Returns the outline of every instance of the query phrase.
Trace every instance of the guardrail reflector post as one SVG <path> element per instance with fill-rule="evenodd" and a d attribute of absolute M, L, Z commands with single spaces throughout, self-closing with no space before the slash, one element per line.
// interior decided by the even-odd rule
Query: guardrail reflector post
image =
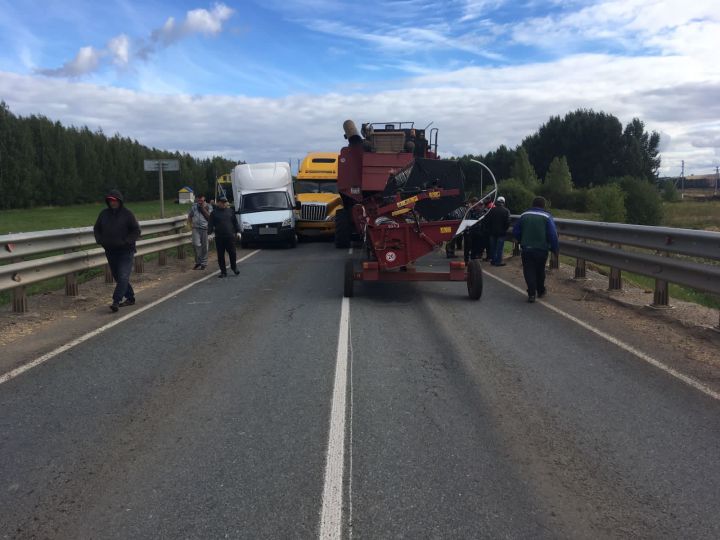
<path fill-rule="evenodd" d="M 66 296 L 78 296 L 79 292 L 78 287 L 77 277 L 77 273 L 73 272 L 65 276 L 65 292 Z M 74 250 L 70 249 L 65 249 L 64 252 L 66 253 L 70 253 Z"/>
<path fill-rule="evenodd" d="M 28 305 L 26 291 L 24 286 L 20 286 L 13 289 L 13 313 L 24 313 L 28 311 Z"/>
<path fill-rule="evenodd" d="M 580 280 L 587 279 L 586 274 L 586 259 L 576 259 L 576 263 L 574 275 L 574 279 Z"/>
<path fill-rule="evenodd" d="M 112 284 L 114 281 L 111 271 L 110 267 L 107 263 L 104 268 L 104 272 L 105 282 L 107 284 Z"/>
<path fill-rule="evenodd" d="M 134 259 L 134 269 L 135 273 L 140 274 L 144 273 L 144 257 L 142 256 L 136 256 Z"/>
<path fill-rule="evenodd" d="M 550 256 L 550 261 L 549 268 L 552 269 L 558 269 L 559 267 L 559 258 L 555 253 L 551 253 Z"/>
<path fill-rule="evenodd" d="M 611 267 L 609 277 L 609 284 L 608 289 L 612 291 L 617 290 L 622 290 L 622 277 L 620 269 Z"/>
<path fill-rule="evenodd" d="M 653 300 L 652 307 L 669 307 L 669 289 L 668 282 L 664 280 L 656 279 L 655 284 Z"/>

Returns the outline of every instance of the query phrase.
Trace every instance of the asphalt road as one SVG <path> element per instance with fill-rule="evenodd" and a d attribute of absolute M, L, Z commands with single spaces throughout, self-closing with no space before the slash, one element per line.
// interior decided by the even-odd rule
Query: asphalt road
<path fill-rule="evenodd" d="M 720 538 L 720 403 L 538 305 L 527 305 L 516 291 L 488 279 L 481 302 L 467 300 L 463 283 L 397 284 L 360 284 L 350 304 L 350 348 L 342 517 L 345 538 Z M 240 277 L 212 278 L 0 386 L 0 538 L 314 538 L 318 537 L 341 307 L 343 264 L 347 254 L 323 243 L 310 243 L 293 250 L 264 250 L 240 265 Z"/>

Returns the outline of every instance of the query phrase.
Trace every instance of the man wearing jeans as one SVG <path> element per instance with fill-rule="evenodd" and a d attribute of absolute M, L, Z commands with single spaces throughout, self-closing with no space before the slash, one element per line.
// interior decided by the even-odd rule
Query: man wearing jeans
<path fill-rule="evenodd" d="M 545 267 L 550 250 L 557 255 L 559 248 L 557 231 L 551 214 L 545 210 L 545 198 L 537 197 L 533 200 L 532 208 L 523 213 L 513 229 L 514 237 L 520 242 L 523 273 L 527 286 L 528 302 L 535 302 L 536 295 L 541 298 L 546 295 L 545 278 Z"/>
<path fill-rule="evenodd" d="M 511 216 L 510 212 L 505 205 L 505 197 L 497 197 L 495 206 L 490 210 L 485 218 L 490 234 L 490 250 L 491 264 L 494 266 L 506 266 L 503 262 L 503 251 L 505 236 L 511 221 Z"/>
<path fill-rule="evenodd" d="M 97 243 L 101 245 L 104 249 L 112 275 L 116 283 L 110 308 L 113 312 L 117 312 L 119 307 L 134 305 L 135 301 L 135 294 L 129 280 L 133 265 L 135 250 L 135 244 L 141 233 L 139 225 L 133 213 L 124 206 L 124 200 L 122 194 L 116 190 L 111 190 L 105 198 L 108 208 L 101 211 L 94 226 L 94 235 Z"/>
<path fill-rule="evenodd" d="M 195 253 L 195 265 L 193 270 L 203 270 L 207 267 L 208 251 L 208 221 L 210 216 L 209 209 L 206 204 L 204 196 L 200 195 L 197 199 L 197 203 L 193 204 L 188 214 L 188 220 L 192 230 L 192 242 Z"/>

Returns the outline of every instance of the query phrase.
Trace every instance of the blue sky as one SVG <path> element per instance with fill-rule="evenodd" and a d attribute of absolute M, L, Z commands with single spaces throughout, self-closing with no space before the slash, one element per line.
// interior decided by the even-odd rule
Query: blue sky
<path fill-rule="evenodd" d="M 720 68 L 714 59 L 720 46 L 720 23 L 715 2 L 666 0 L 529 0 L 518 2 L 502 0 L 365 0 L 351 3 L 326 0 L 275 0 L 220 3 L 112 0 L 101 3 L 83 0 L 56 2 L 0 0 L 0 97 L 18 114 L 40 113 L 67 123 L 82 124 L 133 137 L 148 145 L 206 155 L 216 153 L 251 161 L 296 159 L 311 150 L 335 150 L 343 144 L 339 126 L 346 117 L 361 121 L 410 120 L 439 127 L 441 148 L 445 155 L 484 152 L 503 144 L 514 146 L 550 117 L 581 107 L 611 112 L 625 122 L 637 115 L 663 136 L 663 172 L 675 173 L 682 158 L 690 172 L 709 172 L 720 160 Z"/>

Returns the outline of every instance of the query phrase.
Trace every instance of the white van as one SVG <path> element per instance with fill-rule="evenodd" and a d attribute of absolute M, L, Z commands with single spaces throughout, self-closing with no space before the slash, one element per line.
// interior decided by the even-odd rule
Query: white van
<path fill-rule="evenodd" d="M 232 172 L 232 182 L 235 208 L 241 231 L 241 247 L 246 248 L 252 243 L 282 243 L 296 248 L 297 240 L 295 227 L 294 198 L 292 176 L 288 163 L 276 162 L 237 165 Z"/>

